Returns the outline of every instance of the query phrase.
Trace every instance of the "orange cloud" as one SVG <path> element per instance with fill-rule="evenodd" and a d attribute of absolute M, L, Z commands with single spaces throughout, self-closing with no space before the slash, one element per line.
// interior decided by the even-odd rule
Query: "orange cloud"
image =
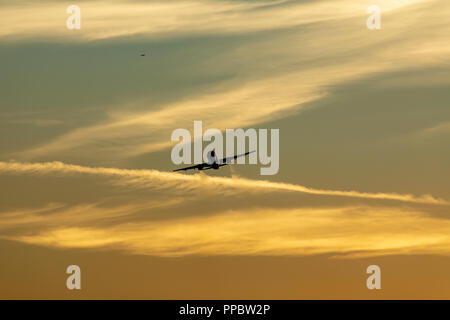
<path fill-rule="evenodd" d="M 58 227 L 33 235 L 21 235 L 8 237 L 7 239 L 46 246 L 70 248 L 102 248 L 117 249 L 136 254 L 163 256 L 208 255 L 305 255 L 327 253 L 333 253 L 339 256 L 405 254 L 421 254 L 428 253 L 449 255 L 450 251 L 450 221 L 430 217 L 419 211 L 395 208 L 344 207 L 315 209 L 311 208 L 270 210 L 264 209 L 243 212 L 235 211 L 226 211 L 214 216 L 185 218 L 173 220 L 121 224 L 117 226 L 100 228 L 90 227 Z"/>

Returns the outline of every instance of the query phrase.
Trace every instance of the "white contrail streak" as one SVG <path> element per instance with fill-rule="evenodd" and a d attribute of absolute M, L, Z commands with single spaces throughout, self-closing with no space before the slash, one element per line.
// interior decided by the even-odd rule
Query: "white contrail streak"
<path fill-rule="evenodd" d="M 76 173 L 117 177 L 128 179 L 133 183 L 137 185 L 156 184 L 161 186 L 162 183 L 167 183 L 162 187 L 175 186 L 178 188 L 183 188 L 179 184 L 185 182 L 187 188 L 198 187 L 211 187 L 212 185 L 240 189 L 286 191 L 298 192 L 316 195 L 337 196 L 371 199 L 392 200 L 415 203 L 434 204 L 448 204 L 447 201 L 428 195 L 415 196 L 410 194 L 382 193 L 373 193 L 354 191 L 346 191 L 315 189 L 295 184 L 272 182 L 264 180 L 253 180 L 242 178 L 211 177 L 202 175 L 187 175 L 176 173 L 153 170 L 136 170 L 113 168 L 95 167 L 91 167 L 67 164 L 60 162 L 30 163 L 11 162 L 0 162 L 0 173 L 21 173 L 44 174 L 58 173 L 63 174 L 72 174 Z"/>

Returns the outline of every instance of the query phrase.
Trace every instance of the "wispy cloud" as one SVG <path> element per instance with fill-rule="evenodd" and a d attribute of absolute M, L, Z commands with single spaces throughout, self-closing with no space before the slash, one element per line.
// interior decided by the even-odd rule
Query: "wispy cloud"
<path fill-rule="evenodd" d="M 415 203 L 436 204 L 447 204 L 447 201 L 428 195 L 416 196 L 408 194 L 384 193 L 374 193 L 355 191 L 347 191 L 329 190 L 309 188 L 301 185 L 276 182 L 272 182 L 264 180 L 253 180 L 242 178 L 211 177 L 199 174 L 195 175 L 187 175 L 169 172 L 165 172 L 156 170 L 133 170 L 113 168 L 91 167 L 67 164 L 60 162 L 34 163 L 4 162 L 0 162 L 0 172 L 9 173 L 56 174 L 83 174 L 100 175 L 121 178 L 123 183 L 135 186 L 158 188 L 167 188 L 172 187 L 181 190 L 185 189 L 190 190 L 194 188 L 206 188 L 217 187 L 216 191 L 220 192 L 219 188 L 235 190 L 237 192 L 242 189 L 256 192 L 273 191 L 296 192 L 316 195 L 348 197 L 369 199 L 390 200 Z"/>
<path fill-rule="evenodd" d="M 6 210 L 0 213 L 1 238 L 49 247 L 118 250 L 133 254 L 161 256 L 210 255 L 305 255 L 327 253 L 342 257 L 429 253 L 446 255 L 450 253 L 450 221 L 427 214 L 423 205 L 414 208 L 414 204 L 443 205 L 448 205 L 447 201 L 428 196 L 417 196 L 405 194 L 381 193 L 313 189 L 301 185 L 240 178 L 211 177 L 201 174 L 189 175 L 153 170 L 133 170 L 73 165 L 58 162 L 36 163 L 0 162 L 0 175 L 29 175 L 37 179 L 59 176 L 66 179 L 85 177 L 108 178 L 112 184 L 130 188 L 131 192 L 121 191 L 121 198 L 118 203 L 110 197 L 67 204 L 54 197 L 47 204 L 40 207 Z M 208 190 L 214 190 L 214 194 L 232 201 L 242 195 L 264 198 L 270 193 L 288 197 L 292 194 L 298 193 L 329 197 L 337 196 L 358 199 L 370 199 L 365 205 L 322 205 L 313 207 L 292 202 L 286 207 L 265 207 L 263 201 L 244 206 L 227 207 L 223 209 L 186 202 L 186 195 L 198 194 L 196 202 L 209 197 Z M 162 196 L 148 197 L 158 191 Z M 372 200 L 385 200 L 375 204 Z"/>
<path fill-rule="evenodd" d="M 448 58 L 450 47 L 445 36 L 450 26 L 442 22 L 450 11 L 450 5 L 440 0 L 394 1 L 380 1 L 383 11 L 383 31 L 373 33 L 365 28 L 366 4 L 343 0 L 339 1 L 288 2 L 269 6 L 267 2 L 223 2 L 217 3 L 209 1 L 189 3 L 179 2 L 156 4 L 137 2 L 126 3 L 118 2 L 112 8 L 94 2 L 84 3 L 100 15 L 102 10 L 110 14 L 125 14 L 127 10 L 148 21 L 160 21 L 163 15 L 166 21 L 173 21 L 173 34 L 198 28 L 206 32 L 244 32 L 310 24 L 306 30 L 300 28 L 295 35 L 291 33 L 270 34 L 265 42 L 251 41 L 203 62 L 197 69 L 206 70 L 216 67 L 219 61 L 226 66 L 238 63 L 238 74 L 230 80 L 208 87 L 204 92 L 194 92 L 187 98 L 144 112 L 129 112 L 131 106 L 137 106 L 142 111 L 149 101 L 144 98 L 133 100 L 115 107 L 116 112 L 107 114 L 104 120 L 92 126 L 77 128 L 23 152 L 14 155 L 14 159 L 35 160 L 48 160 L 57 155 L 59 159 L 71 161 L 77 157 L 103 157 L 125 160 L 131 157 L 171 147 L 170 134 L 176 128 L 191 128 L 193 120 L 202 120 L 207 127 L 220 129 L 246 127 L 285 117 L 302 110 L 310 103 L 326 96 L 330 92 L 328 88 L 376 74 L 416 68 L 425 68 L 439 65 Z M 95 37 L 96 32 L 86 24 L 85 37 Z M 109 30 L 106 25 L 115 19 L 101 19 L 101 31 Z M 151 26 L 148 32 L 159 32 L 163 29 Z M 403 37 L 406 28 L 415 37 Z M 159 10 L 163 10 L 164 14 L 158 13 L 159 18 L 150 18 Z M 180 19 L 171 19 L 171 14 L 180 15 Z M 142 23 L 132 13 L 134 23 Z M 218 19 L 214 23 L 210 23 L 211 16 Z M 211 10 L 218 11 L 217 16 L 211 14 Z M 126 20 L 117 18 L 119 25 Z M 96 152 L 80 152 L 88 149 Z M 121 33 L 128 29 L 120 27 Z M 132 33 L 139 32 L 131 27 Z M 92 12 L 87 6 L 85 12 Z"/>
<path fill-rule="evenodd" d="M 48 1 L 30 6 L 29 2 L 13 2 L 3 6 L 0 16 L 0 37 L 16 39 L 34 37 L 49 39 L 55 38 L 59 41 L 94 40 L 133 35 L 141 35 L 151 37 L 178 36 L 197 34 L 217 34 L 242 33 L 284 28 L 338 19 L 344 19 L 365 14 L 365 5 L 348 0 L 332 1 L 260 1 L 256 2 L 246 1 L 215 1 L 211 0 L 195 1 L 109 1 L 81 1 L 79 5 L 82 10 L 82 28 L 80 32 L 71 32 L 66 29 L 65 21 L 69 16 L 66 12 L 67 3 L 56 1 Z M 386 11 L 394 10 L 415 3 L 426 2 L 426 0 L 399 0 L 395 1 L 381 0 L 383 7 Z"/>
<path fill-rule="evenodd" d="M 358 207 L 344 207 L 342 208 L 313 208 L 270 210 L 264 209 L 249 211 L 229 211 L 206 217 L 195 217 L 166 221 L 129 223 L 108 227 L 58 227 L 32 235 L 9 236 L 8 239 L 45 246 L 69 248 L 103 248 L 121 250 L 136 254 L 163 256 L 208 255 L 305 255 L 327 253 L 333 253 L 338 256 L 367 256 L 397 254 L 421 254 L 428 253 L 449 255 L 450 251 L 450 221 L 430 217 L 421 212 L 407 209 Z M 95 215 L 95 211 L 90 212 Z"/>
<path fill-rule="evenodd" d="M 426 136 L 428 137 L 432 136 L 445 134 L 450 133 L 450 121 L 446 121 L 448 122 L 442 122 L 432 127 L 425 129 L 421 132 L 422 136 Z"/>

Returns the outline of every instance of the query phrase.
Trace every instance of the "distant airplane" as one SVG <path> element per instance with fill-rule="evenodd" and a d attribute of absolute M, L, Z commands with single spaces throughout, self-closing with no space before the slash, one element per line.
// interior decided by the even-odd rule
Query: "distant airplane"
<path fill-rule="evenodd" d="M 172 171 L 184 171 L 192 169 L 204 170 L 213 169 L 217 170 L 222 166 L 228 165 L 230 161 L 231 160 L 236 159 L 239 157 L 246 156 L 251 153 L 255 152 L 256 151 L 247 152 L 243 154 L 237 155 L 219 160 L 214 150 L 212 150 L 208 155 L 208 162 L 188 167 L 177 169 Z"/>
<path fill-rule="evenodd" d="M 144 53 L 142 53 L 141 56 L 146 56 L 146 54 Z"/>

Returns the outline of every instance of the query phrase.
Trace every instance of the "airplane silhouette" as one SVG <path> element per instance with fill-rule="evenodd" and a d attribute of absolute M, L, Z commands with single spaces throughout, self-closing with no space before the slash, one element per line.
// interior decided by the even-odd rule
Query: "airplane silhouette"
<path fill-rule="evenodd" d="M 208 162 L 188 167 L 173 170 L 174 172 L 177 171 L 184 171 L 193 169 L 204 170 L 214 169 L 217 170 L 221 167 L 232 163 L 229 162 L 236 159 L 239 157 L 246 156 L 251 153 L 256 152 L 254 151 L 247 152 L 243 154 L 237 155 L 219 160 L 214 150 L 212 150 L 208 155 Z"/>

